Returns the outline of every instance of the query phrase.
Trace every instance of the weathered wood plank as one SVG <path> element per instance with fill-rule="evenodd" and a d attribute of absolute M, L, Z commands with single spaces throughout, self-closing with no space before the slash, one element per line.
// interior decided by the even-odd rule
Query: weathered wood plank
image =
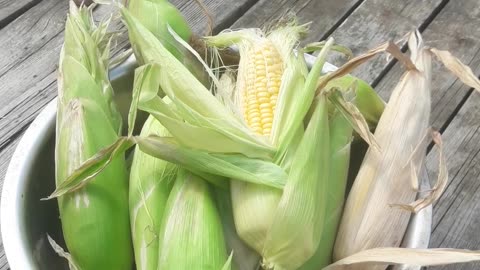
<path fill-rule="evenodd" d="M 2 270 L 6 270 L 10 269 L 8 265 L 8 263 L 5 253 L 2 251 L 4 250 L 3 245 L 4 244 L 0 244 L 0 249 L 2 252 L 0 252 L 0 269 Z"/>
<path fill-rule="evenodd" d="M 33 6 L 41 1 L 42 0 L 14 0 L 16 1 L 8 0 L 0 0 L 0 28 L 4 27 L 6 25 L 12 21 L 17 17 Z"/>
<path fill-rule="evenodd" d="M 16 19 L 17 20 L 6 27 L 0 30 L 0 46 L 2 49 L 0 52 L 0 59 L 2 59 L 2 65 L 0 68 L 0 76 L 3 77 L 10 70 L 22 63 L 29 57 L 47 44 L 51 40 L 56 38 L 63 27 L 66 16 L 66 12 L 68 7 L 68 2 L 61 0 L 45 0 L 41 4 L 34 7 Z M 47 49 L 52 49 L 52 46 L 47 46 Z M 4 93 L 2 88 L 0 92 Z M 25 80 L 24 77 L 19 79 Z"/>
<path fill-rule="evenodd" d="M 424 39 L 427 45 L 441 49 L 449 50 L 457 57 L 470 66 L 476 74 L 480 74 L 480 30 L 478 26 L 480 22 L 480 7 L 476 0 L 459 2 L 457 1 L 449 2 L 445 7 L 430 24 L 423 34 Z M 442 128 L 456 109 L 464 100 L 468 88 L 447 71 L 442 65 L 437 62 L 433 66 L 433 76 L 432 109 L 431 122 L 435 128 Z M 404 70 L 398 63 L 392 69 L 379 83 L 376 88 L 382 97 L 387 99 Z"/>
<path fill-rule="evenodd" d="M 312 22 L 310 27 L 311 31 L 304 42 L 311 42 L 320 40 L 327 35 L 351 13 L 363 0 L 339 0 L 335 1 L 325 0 L 301 0 L 295 1 L 283 0 L 277 1 L 261 0 L 246 13 L 237 21 L 232 26 L 232 28 L 261 27 L 266 26 L 272 21 L 276 21 L 289 13 L 293 14 L 298 18 L 300 23 Z"/>
<path fill-rule="evenodd" d="M 204 1 L 210 16 L 212 17 L 213 23 L 213 29 L 215 33 L 229 26 L 245 13 L 248 10 L 258 2 L 258 0 L 243 0 L 241 1 Z M 173 0 L 171 2 L 181 9 L 183 14 L 188 20 L 195 33 L 204 35 L 207 33 L 208 19 L 202 10 L 195 1 Z"/>
<path fill-rule="evenodd" d="M 444 247 L 480 250 L 480 183 L 479 179 L 480 169 L 480 93 L 473 93 L 455 117 L 443 134 L 444 148 L 446 156 L 450 178 L 449 184 L 441 198 L 434 206 L 433 226 L 430 247 Z M 435 179 L 438 172 L 438 151 L 432 151 L 428 156 L 426 164 L 429 172 L 430 178 Z M 480 263 L 465 264 L 428 268 L 431 269 L 453 270 L 480 269 Z"/>
<path fill-rule="evenodd" d="M 355 55 L 366 51 L 389 40 L 398 40 L 408 32 L 420 27 L 428 22 L 443 6 L 445 1 L 441 0 L 432 0 L 418 1 L 414 0 L 398 1 L 366 0 L 355 10 L 341 26 L 334 31 L 332 35 L 337 43 L 351 48 Z M 354 74 L 371 83 L 378 78 L 385 72 L 388 65 L 384 58 L 378 58 L 371 61 L 354 72 Z M 333 63 L 338 65 L 344 62 L 343 56 L 335 56 L 328 59 Z"/>
<path fill-rule="evenodd" d="M 433 102 L 437 105 L 433 107 L 433 121 L 439 127 L 441 120 L 447 118 L 456 113 L 443 134 L 444 144 L 450 178 L 450 182 L 440 200 L 434 205 L 433 228 L 430 247 L 443 247 L 462 248 L 480 250 L 480 226 L 480 197 L 478 192 L 480 188 L 479 176 L 480 170 L 480 101 L 480 93 L 472 92 L 453 76 L 444 71 L 434 78 L 436 87 L 433 91 Z M 476 0 L 468 0 L 461 3 L 452 0 L 426 30 L 425 37 L 432 40 L 430 45 L 444 48 L 450 50 L 458 57 L 471 66 L 476 75 L 480 75 L 480 59 L 479 50 L 480 30 L 474 26 L 479 24 L 480 8 Z M 426 164 L 431 180 L 438 174 L 438 151 L 433 151 L 428 155 Z M 462 269 L 480 269 L 480 263 L 465 264 L 428 268 L 445 270 Z M 465 97 L 469 97 L 457 113 L 456 107 L 461 106 Z M 438 66 L 434 66 L 437 71 Z"/>

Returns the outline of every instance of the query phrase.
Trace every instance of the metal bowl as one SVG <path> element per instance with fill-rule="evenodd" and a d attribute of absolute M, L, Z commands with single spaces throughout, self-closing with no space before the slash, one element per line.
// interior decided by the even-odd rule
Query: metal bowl
<path fill-rule="evenodd" d="M 4 181 L 1 202 L 1 227 L 3 243 L 8 261 L 12 270 L 54 269 L 68 269 L 66 261 L 54 253 L 47 240 L 47 234 L 51 235 L 60 244 L 64 246 L 57 204 L 56 200 L 40 201 L 40 199 L 48 196 L 54 189 L 54 161 L 56 98 L 47 105 L 29 127 L 21 139 L 10 162 Z M 135 58 L 129 57 L 126 61 L 111 69 L 109 76 L 116 94 L 116 100 L 125 119 L 127 114 L 131 98 L 131 90 L 133 83 L 133 71 L 136 66 Z M 432 209 L 430 207 L 412 217 L 402 245 L 406 247 L 419 248 L 424 248 L 428 246 L 431 230 Z M 410 270 L 420 269 L 417 267 L 398 266 L 394 269 Z M 324 68 L 324 72 L 331 71 L 336 68 L 328 63 Z M 315 58 L 310 55 L 306 55 L 307 63 L 312 64 Z M 428 189 L 428 181 L 423 181 L 423 188 Z"/>

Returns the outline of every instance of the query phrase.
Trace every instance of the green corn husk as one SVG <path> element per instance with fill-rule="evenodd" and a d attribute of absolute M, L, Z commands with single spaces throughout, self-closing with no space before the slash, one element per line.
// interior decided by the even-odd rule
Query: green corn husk
<path fill-rule="evenodd" d="M 325 197 L 316 194 L 324 189 L 314 188 L 317 184 L 322 183 L 314 173 L 306 176 L 296 177 L 301 174 L 299 162 L 306 162 L 305 157 L 299 153 L 297 154 L 302 157 L 298 162 L 292 159 L 291 163 L 287 162 L 289 169 L 291 181 L 289 189 L 299 190 L 308 193 L 315 193 L 315 196 L 302 196 L 302 204 L 294 202 L 289 204 L 291 200 L 295 201 L 296 196 L 296 192 L 288 193 L 290 194 L 279 199 L 283 200 L 272 209 L 274 210 L 279 209 L 274 218 L 281 221 L 285 218 L 290 220 L 290 215 L 285 213 L 296 212 L 296 208 L 300 207 L 306 211 L 307 215 L 300 218 L 293 217 L 294 221 L 303 224 L 311 224 L 312 230 L 304 236 L 299 235 L 292 237 L 292 241 L 288 245 L 288 251 L 298 250 L 297 246 L 304 246 L 299 256 L 293 260 L 288 256 L 282 259 L 283 251 L 276 251 L 278 237 L 274 236 L 269 238 L 265 238 L 268 243 L 263 254 L 267 254 L 265 264 L 270 266 L 277 265 L 276 268 L 285 267 L 290 267 L 293 263 L 297 267 L 301 265 L 314 253 L 317 248 L 320 238 L 321 225 L 319 221 L 324 213 L 318 209 L 321 203 L 315 203 Z M 210 99 L 208 91 L 201 91 L 200 86 L 190 83 L 189 89 L 195 89 L 201 92 L 188 90 L 189 97 L 184 95 L 187 93 L 182 84 L 184 82 L 173 81 L 168 77 L 178 73 L 185 73 L 189 71 L 172 64 L 177 60 L 172 59 L 160 44 L 155 44 L 155 50 L 150 49 L 146 49 L 141 53 L 148 54 L 151 59 L 161 57 L 170 59 L 162 64 L 158 68 L 153 66 L 140 68 L 137 78 L 138 85 L 142 85 L 143 90 L 148 91 L 156 90 L 156 85 L 160 85 L 168 95 L 176 98 L 173 103 L 177 102 L 179 106 L 184 107 L 188 105 L 189 113 L 193 113 L 197 114 L 196 121 L 206 125 L 211 125 L 213 119 L 218 119 L 227 115 L 233 111 L 220 107 L 225 105 L 221 102 L 218 107 L 218 101 L 212 96 Z M 286 113 L 276 119 L 280 119 L 279 130 L 285 131 L 285 134 L 278 134 L 278 145 L 282 145 L 282 142 L 288 142 L 287 145 L 292 145 L 296 141 L 303 141 L 295 136 L 298 132 L 291 133 L 290 127 L 295 130 L 302 126 L 304 117 L 311 105 L 315 92 L 316 83 L 320 74 L 322 66 L 325 60 L 326 53 L 332 42 L 330 40 L 330 45 L 326 47 L 324 52 L 317 62 L 312 70 L 311 74 L 306 75 L 306 67 L 303 58 L 290 57 L 292 61 L 295 65 L 300 66 L 300 69 L 291 68 L 289 72 L 293 72 L 292 81 L 299 76 L 303 76 L 304 83 L 299 85 L 304 92 L 300 95 L 294 95 L 296 88 L 287 88 L 285 96 L 281 98 L 285 104 L 281 106 L 294 114 Z M 173 108 L 164 109 L 159 106 L 165 106 L 165 104 L 160 104 L 160 99 L 156 98 L 147 100 L 139 101 L 139 104 L 151 104 L 148 110 L 160 120 L 167 124 L 165 115 L 171 118 L 178 116 L 186 117 L 185 110 L 176 110 Z M 226 160 L 231 160 L 232 156 L 214 154 L 220 150 L 214 149 L 219 145 L 209 146 L 206 145 L 212 140 L 202 142 L 203 145 L 192 145 L 192 141 L 179 140 L 177 150 L 183 151 L 188 149 L 181 150 L 180 146 L 185 143 L 189 146 L 190 155 L 195 151 L 211 151 L 210 157 L 214 156 Z M 129 19 L 129 29 L 141 46 L 147 46 L 141 39 L 148 40 L 150 46 L 156 42 L 149 37 L 149 34 L 144 32 L 140 26 L 136 25 L 134 19 Z M 151 154 L 156 155 L 161 154 L 158 150 L 165 145 L 166 141 L 162 142 L 156 139 L 156 142 L 149 140 L 139 140 L 140 145 Z M 285 234 L 291 227 L 286 228 L 281 226 L 272 227 L 273 235 Z M 207 104 L 211 102 L 216 112 L 204 112 L 205 108 L 199 106 L 204 103 Z M 310 179 L 310 185 L 301 186 L 297 185 L 299 179 Z M 210 126 L 221 133 L 225 130 L 225 126 Z M 328 159 L 328 151 L 316 151 L 320 154 L 324 152 L 326 161 L 321 164 L 326 166 Z M 184 130 L 183 134 L 179 134 L 177 129 L 177 134 L 172 134 L 175 139 L 189 133 Z M 278 154 L 278 161 L 281 165 L 287 159 Z M 283 147 L 286 153 L 293 148 L 289 146 Z M 328 146 L 328 140 L 322 140 L 321 142 Z M 205 117 L 209 117 L 209 122 L 203 122 Z M 193 166 L 193 164 L 182 163 L 185 166 Z M 148 94 L 148 98 L 157 95 L 155 91 L 154 95 Z M 289 253 L 298 255 L 298 251 L 289 252 Z M 177 159 L 172 162 L 186 161 Z M 307 159 L 313 162 L 316 158 Z M 287 96 L 293 97 L 291 102 Z M 290 155 L 296 155 L 294 150 Z M 143 95 L 147 96 L 147 92 L 143 92 Z M 295 110 L 296 107 L 302 108 L 299 110 Z M 186 81 L 191 81 L 186 76 Z M 286 80 L 286 85 L 291 80 Z M 255 152 L 252 156 L 259 155 Z M 170 158 L 164 155 L 162 158 Z M 196 170 L 201 169 L 197 165 Z M 322 177 L 329 174 L 324 173 Z M 310 134 L 309 139 L 313 140 Z M 287 222 L 276 222 L 279 223 L 289 223 Z M 128 17 L 128 13 L 123 15 Z M 156 72 L 161 72 L 155 76 Z M 236 117 L 233 121 L 238 121 Z M 312 147 L 307 147 L 311 151 Z M 307 148 L 304 145 L 302 149 Z M 292 83 L 289 85 L 297 85 Z M 178 103 L 181 99 L 182 103 Z M 214 140 L 218 144 L 218 140 Z M 245 149 L 244 145 L 241 149 Z M 306 208 L 303 207 L 307 204 Z"/>
<path fill-rule="evenodd" d="M 55 163 L 56 181 L 57 188 L 78 167 L 101 149 L 117 140 L 121 129 L 121 118 L 113 102 L 113 93 L 107 77 L 109 50 L 106 34 L 107 22 L 95 27 L 91 15 L 91 10 L 83 7 L 79 9 L 72 2 L 66 24 L 65 41 L 60 57 L 58 85 L 58 107 L 56 131 Z M 84 270 L 95 269 L 130 269 L 133 263 L 128 212 L 128 178 L 124 156 L 113 159 L 109 167 L 94 177 L 94 181 L 77 189 L 73 192 L 58 198 L 59 209 L 64 238 L 74 264 Z"/>
<path fill-rule="evenodd" d="M 260 262 L 260 255 L 253 250 L 240 238 L 236 232 L 233 215 L 232 203 L 230 193 L 226 189 L 216 188 L 215 193 L 220 216 L 222 221 L 223 229 L 228 251 L 233 253 L 232 263 L 232 270 L 249 270 L 256 269 Z"/>
<path fill-rule="evenodd" d="M 325 87 L 327 89 L 333 88 L 346 89 L 353 89 L 355 93 L 355 98 L 354 103 L 365 119 L 369 125 L 371 129 L 375 129 L 376 126 L 385 108 L 385 103 L 379 95 L 375 91 L 371 86 L 364 81 L 357 78 L 351 75 L 347 75 L 337 78 L 329 82 Z"/>
<path fill-rule="evenodd" d="M 130 0 L 128 3 L 128 9 L 133 17 L 158 39 L 170 53 L 180 61 L 188 69 L 192 72 L 195 77 L 205 85 L 209 85 L 209 78 L 201 64 L 194 55 L 180 44 L 179 39 L 188 42 L 197 43 L 187 22 L 178 9 L 167 0 Z M 134 53 L 139 64 L 141 65 L 152 62 L 152 59 L 144 59 L 142 52 L 142 46 L 137 46 L 136 42 L 131 42 Z M 168 28 L 169 26 L 178 37 L 173 37 Z"/>
<path fill-rule="evenodd" d="M 159 250 L 158 238 L 166 201 L 176 174 L 177 166 L 144 153 L 137 146 L 130 179 L 130 199 L 132 232 L 137 269 L 157 269 Z M 192 33 L 186 21 L 177 9 L 166 0 L 130 0 L 128 4 L 128 10 L 164 45 L 166 49 L 178 59 L 187 63 L 190 68 L 194 66 L 177 42 L 168 32 L 167 25 L 171 27 L 183 40 L 190 40 Z M 169 136 L 168 132 L 154 117 L 150 116 L 145 123 L 140 136 L 147 136 L 153 134 L 159 136 Z M 136 46 L 132 47 L 140 65 L 145 63 Z"/>
<path fill-rule="evenodd" d="M 168 31 L 167 26 L 168 25 L 184 40 L 189 40 L 192 36 L 191 30 L 185 19 L 176 7 L 167 0 L 129 0 L 127 8 L 136 19 L 152 33 L 163 43 L 167 50 L 171 52 L 176 58 L 180 59 L 182 58 L 182 54 L 177 45 L 176 47 L 176 42 L 171 36 Z M 146 63 L 139 52 L 137 47 L 133 46 L 136 57 L 141 65 Z"/>
<path fill-rule="evenodd" d="M 160 252 L 157 270 L 185 270 L 196 269 L 200 270 L 221 269 L 227 261 L 227 255 L 222 226 L 220 218 L 210 188 L 205 180 L 181 168 L 178 172 L 173 188 L 168 199 L 163 222 L 161 226 L 159 244 Z"/>
<path fill-rule="evenodd" d="M 161 223 L 164 215 L 165 207 L 178 167 L 173 164 L 151 156 L 141 151 L 137 145 L 135 150 L 130 174 L 129 197 L 131 227 L 133 244 L 137 269 L 157 269 L 159 250 L 159 237 Z M 154 117 L 149 117 L 142 128 L 141 136 L 146 136 L 152 134 L 160 136 L 168 136 L 168 132 Z"/>
<path fill-rule="evenodd" d="M 264 267 L 268 269 L 296 269 L 306 262 L 315 251 L 320 240 L 322 228 L 321 220 L 325 211 L 322 193 L 326 189 L 319 189 L 318 185 L 324 185 L 328 176 L 325 172 L 328 164 L 328 152 L 318 151 L 315 145 L 317 138 L 312 138 L 311 132 L 303 133 L 303 121 L 313 101 L 317 82 L 327 53 L 333 44 L 332 39 L 327 43 L 309 74 L 303 58 L 293 56 L 293 48 L 300 32 L 304 30 L 302 26 L 288 25 L 286 27 L 275 30 L 263 37 L 254 31 L 226 32 L 214 37 L 207 37 L 207 44 L 219 47 L 228 46 L 234 43 L 239 45 L 241 58 L 240 62 L 239 81 L 241 77 L 242 68 L 249 67 L 241 60 L 249 55 L 250 47 L 266 38 L 278 42 L 273 42 L 283 58 L 285 65 L 270 139 L 272 143 L 278 147 L 275 160 L 289 175 L 283 192 L 265 186 L 232 180 L 231 189 L 236 229 L 241 238 L 262 255 Z M 322 148 L 328 148 L 328 123 L 320 124 L 312 120 L 309 128 L 313 130 L 318 126 L 324 127 L 318 136 L 327 136 L 322 142 Z M 309 228 L 301 235 L 297 234 L 293 224 Z M 305 171 L 305 175 L 301 174 L 300 168 L 315 167 L 317 170 Z M 307 166 L 301 162 L 314 162 L 322 159 L 314 166 Z M 242 91 L 243 82 L 237 82 L 237 91 Z M 298 183 L 302 178 L 302 188 Z M 303 211 L 296 211 L 301 207 Z M 318 173 L 318 168 L 323 172 Z M 310 144 L 307 149 L 306 144 Z"/>
<path fill-rule="evenodd" d="M 297 149 L 290 170 L 288 180 L 279 203 L 276 209 L 272 225 L 268 232 L 263 251 L 264 265 L 269 269 L 296 269 L 306 262 L 316 251 L 321 240 L 325 215 L 325 206 L 328 190 L 330 145 L 327 103 L 325 96 L 320 95 L 314 112 Z"/>
<path fill-rule="evenodd" d="M 143 79 L 160 86 L 163 91 L 172 101 L 172 106 L 165 106 L 158 98 L 158 89 L 151 88 L 140 96 L 139 109 L 144 110 L 154 115 L 169 131 L 176 140 L 188 147 L 206 150 L 211 152 L 234 153 L 240 153 L 250 157 L 257 157 L 266 158 L 274 152 L 273 147 L 267 143 L 264 139 L 254 135 L 231 111 L 227 110 L 197 78 L 163 46 L 161 42 L 125 9 L 121 9 L 122 14 L 129 31 L 129 36 L 132 46 L 136 46 L 143 59 L 149 63 L 155 63 L 159 70 L 158 77 Z"/>
<path fill-rule="evenodd" d="M 314 270 L 321 269 L 331 263 L 334 244 L 343 208 L 348 176 L 351 149 L 352 135 L 352 128 L 350 124 L 341 113 L 335 111 L 329 120 L 330 138 L 330 176 L 328 182 L 328 192 L 326 202 L 326 210 L 322 235 L 319 246 L 316 252 L 299 270 Z"/>

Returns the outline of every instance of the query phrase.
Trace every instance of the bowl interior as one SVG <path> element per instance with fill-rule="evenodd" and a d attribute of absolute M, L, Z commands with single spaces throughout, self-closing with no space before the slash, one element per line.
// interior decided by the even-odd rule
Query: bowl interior
<path fill-rule="evenodd" d="M 47 238 L 47 234 L 51 236 L 60 245 L 65 246 L 61 230 L 57 201 L 55 200 L 41 201 L 41 199 L 46 197 L 55 189 L 54 154 L 55 143 L 54 128 L 52 127 L 47 135 L 47 139 L 41 147 L 39 152 L 35 153 L 34 162 L 28 178 L 27 185 L 25 185 L 24 200 L 25 205 L 23 217 L 25 226 L 25 235 L 27 239 L 27 247 L 30 251 L 38 269 L 68 269 L 68 265 L 65 260 L 57 255 L 50 246 Z"/>

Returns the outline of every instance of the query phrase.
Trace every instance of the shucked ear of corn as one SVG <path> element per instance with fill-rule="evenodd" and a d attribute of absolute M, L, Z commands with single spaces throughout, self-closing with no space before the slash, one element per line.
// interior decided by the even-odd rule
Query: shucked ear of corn
<path fill-rule="evenodd" d="M 308 260 L 317 249 L 322 234 L 326 192 L 328 184 L 329 144 L 327 106 L 325 96 L 321 95 L 305 132 L 303 130 L 303 120 L 312 103 L 316 84 L 326 53 L 331 45 L 330 40 L 309 76 L 303 58 L 294 56 L 293 49 L 304 26 L 288 25 L 264 36 L 261 32 L 253 30 L 241 30 L 237 32 L 226 32 L 215 37 L 207 38 L 207 43 L 216 46 L 226 46 L 238 44 L 241 56 L 237 81 L 235 102 L 245 122 L 258 136 L 262 136 L 278 147 L 275 160 L 288 172 L 287 182 L 283 191 L 259 185 L 232 180 L 231 189 L 235 221 L 238 234 L 253 248 L 263 256 L 263 265 L 265 269 L 296 269 Z M 312 168 L 308 172 L 303 168 Z M 295 228 L 306 228 L 301 231 Z"/>
<path fill-rule="evenodd" d="M 106 33 L 107 23 L 101 23 L 98 27 L 93 24 L 90 10 L 83 8 L 78 9 L 72 3 L 66 24 L 65 41 L 60 58 L 58 88 L 58 104 L 55 159 L 56 183 L 59 187 L 67 177 L 86 160 L 94 155 L 101 149 L 117 140 L 121 127 L 121 119 L 112 101 L 113 93 L 107 75 L 109 52 L 109 42 Z M 110 166 L 96 176 L 93 182 L 79 188 L 74 192 L 58 198 L 61 222 L 65 241 L 75 265 L 82 269 L 130 269 L 133 263 L 128 212 L 128 191 L 127 174 L 124 157 L 114 158 Z"/>

